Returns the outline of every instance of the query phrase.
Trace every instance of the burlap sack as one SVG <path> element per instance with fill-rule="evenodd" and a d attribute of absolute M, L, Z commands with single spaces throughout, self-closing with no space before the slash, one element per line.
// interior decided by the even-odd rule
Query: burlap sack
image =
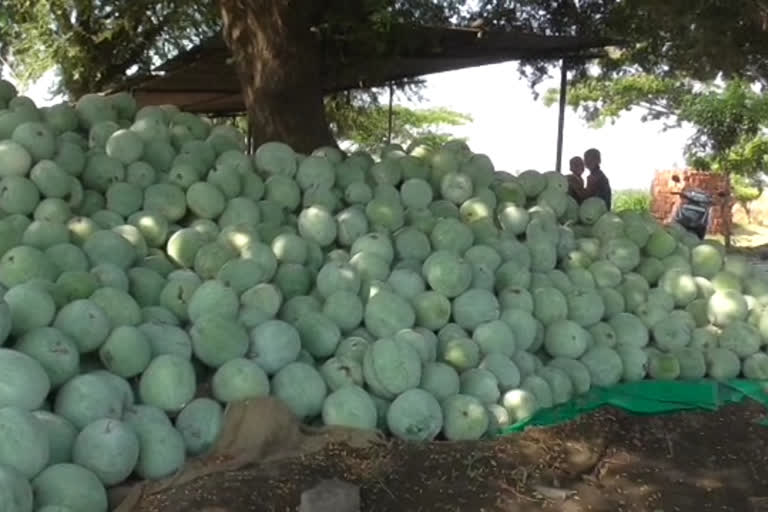
<path fill-rule="evenodd" d="M 142 499 L 166 492 L 176 487 L 189 484 L 194 486 L 194 480 L 213 473 L 238 470 L 246 466 L 273 463 L 277 460 L 304 455 L 321 450 L 329 444 L 341 443 L 362 448 L 376 444 L 384 444 L 388 442 L 381 433 L 343 428 L 311 428 L 301 424 L 288 408 L 277 400 L 267 397 L 232 404 L 227 408 L 222 432 L 214 448 L 204 456 L 189 460 L 181 472 L 161 481 L 144 482 L 112 489 L 110 493 L 110 508 L 115 512 L 134 512 L 141 509 Z"/>

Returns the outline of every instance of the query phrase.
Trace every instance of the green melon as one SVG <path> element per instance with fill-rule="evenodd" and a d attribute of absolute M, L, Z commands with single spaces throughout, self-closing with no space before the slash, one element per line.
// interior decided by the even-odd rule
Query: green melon
<path fill-rule="evenodd" d="M 544 343 L 547 352 L 553 357 L 562 357 L 574 359 L 578 359 L 588 348 L 590 336 L 588 332 L 582 326 L 575 322 L 567 320 L 560 320 L 550 324 L 546 327 Z"/>
<path fill-rule="evenodd" d="M 517 349 L 516 338 L 513 330 L 507 323 L 502 320 L 495 320 L 490 322 L 484 323 L 479 325 L 473 330 L 472 337 L 479 347 L 483 354 L 500 353 L 507 356 L 512 356 Z"/>
<path fill-rule="evenodd" d="M 95 302 L 87 299 L 78 299 L 66 305 L 59 310 L 54 321 L 53 326 L 69 336 L 76 344 L 81 354 L 96 351 L 104 342 L 111 331 L 111 321 L 104 309 Z"/>
<path fill-rule="evenodd" d="M 147 480 L 159 480 L 170 476 L 178 472 L 183 467 L 185 460 L 186 445 L 180 432 L 168 424 L 157 422 L 148 422 L 135 429 L 140 442 L 140 454 L 135 473 L 140 477 Z"/>
<path fill-rule="evenodd" d="M 533 292 L 534 304 L 534 315 L 542 324 L 547 325 L 551 324 L 557 321 L 567 319 L 568 313 L 568 303 L 566 298 L 560 290 L 550 287 L 538 288 Z"/>
<path fill-rule="evenodd" d="M 20 338 L 14 348 L 20 352 L 26 354 L 39 362 L 46 372 L 52 387 L 58 387 L 79 373 L 80 356 L 77 345 L 73 339 L 59 329 L 47 327 L 40 327 L 28 331 Z"/>
<path fill-rule="evenodd" d="M 525 389 L 514 389 L 505 393 L 502 399 L 503 406 L 509 414 L 512 422 L 518 422 L 526 420 L 535 414 L 539 407 L 537 398 L 532 392 Z"/>
<path fill-rule="evenodd" d="M 734 321 L 723 328 L 719 338 L 719 346 L 733 352 L 742 359 L 746 358 L 760 351 L 763 343 L 759 330 L 755 326 L 743 321 Z"/>
<path fill-rule="evenodd" d="M 410 441 L 432 441 L 444 427 L 444 414 L 439 402 L 429 393 L 421 389 L 410 389 L 402 393 L 390 404 L 386 415 L 387 425 L 391 433 L 398 438 Z"/>
<path fill-rule="evenodd" d="M 596 346 L 587 350 L 580 360 L 588 369 L 594 385 L 598 387 L 610 387 L 617 384 L 623 376 L 624 370 L 622 361 L 617 352 L 610 348 L 600 346 Z"/>
<path fill-rule="evenodd" d="M 108 381 L 102 376 L 94 374 L 83 374 L 69 380 L 59 391 L 56 397 L 54 408 L 55 412 L 72 423 L 76 428 L 81 429 L 96 420 L 106 418 L 118 419 L 122 416 L 125 405 L 124 398 L 116 387 L 110 386 Z"/>
<path fill-rule="evenodd" d="M 477 366 L 480 361 L 480 349 L 477 343 L 471 339 L 463 336 L 457 336 L 440 342 L 438 350 L 440 359 L 454 367 L 458 371 L 463 371 Z"/>
<path fill-rule="evenodd" d="M 382 338 L 372 344 L 364 356 L 363 367 L 365 381 L 373 392 L 383 398 L 393 398 L 404 391 L 418 386 L 421 379 L 421 359 L 418 352 L 408 342 L 398 339 Z"/>
<path fill-rule="evenodd" d="M 592 225 L 607 212 L 607 207 L 604 201 L 595 197 L 591 197 L 582 202 L 579 209 L 579 218 L 584 224 Z"/>
<path fill-rule="evenodd" d="M 100 359 L 106 368 L 113 373 L 124 378 L 134 377 L 142 373 L 148 366 L 152 358 L 152 346 L 148 338 L 140 328 L 132 326 L 118 326 L 109 335 L 99 350 Z"/>
<path fill-rule="evenodd" d="M 541 323 L 528 311 L 516 309 L 509 309 L 502 312 L 501 318 L 511 329 L 514 335 L 515 346 L 518 352 L 530 349 L 535 340 L 537 331 L 539 330 Z"/>
<path fill-rule="evenodd" d="M 440 293 L 448 298 L 453 298 L 460 295 L 469 288 L 472 280 L 472 272 L 471 265 L 465 260 L 454 253 L 443 250 L 439 250 L 434 252 L 425 260 L 422 271 L 426 281 L 433 290 Z"/>
<path fill-rule="evenodd" d="M 479 400 L 471 396 L 458 394 L 443 400 L 442 407 L 444 420 L 443 427 L 443 433 L 446 439 L 453 441 L 472 440 L 480 439 L 487 432 L 489 421 L 488 412 Z"/>
<path fill-rule="evenodd" d="M 18 125 L 14 130 L 12 136 L 12 140 L 25 148 L 35 161 L 50 159 L 54 157 L 56 150 L 56 141 L 55 134 L 47 124 L 39 122 L 30 121 Z"/>
<path fill-rule="evenodd" d="M 576 290 L 566 295 L 568 314 L 568 319 L 583 327 L 587 328 L 599 322 L 605 315 L 606 308 L 601 294 L 596 291 L 590 290 Z"/>
<path fill-rule="evenodd" d="M 650 350 L 648 356 L 648 374 L 650 378 L 657 380 L 676 380 L 680 375 L 680 363 L 677 357 L 673 354 Z"/>
<path fill-rule="evenodd" d="M 359 386 L 350 385 L 336 390 L 327 396 L 323 404 L 322 417 L 324 424 L 363 429 L 375 429 L 378 421 L 378 413 L 373 399 Z"/>
<path fill-rule="evenodd" d="M 495 374 L 489 370 L 484 368 L 473 368 L 463 372 L 460 376 L 460 393 L 466 395 L 476 398 L 486 405 L 494 404 L 499 400 L 500 396 L 499 382 Z"/>
<path fill-rule="evenodd" d="M 381 338 L 393 335 L 402 329 L 407 329 L 413 327 L 415 323 L 416 317 L 415 311 L 409 302 L 393 293 L 386 291 L 381 291 L 369 299 L 364 312 L 364 320 L 366 328 L 373 334 Z"/>
<path fill-rule="evenodd" d="M 12 140 L 4 140 L 0 142 L 0 177 L 15 176 L 26 176 L 29 172 L 32 166 L 32 157 L 29 151 L 22 145 Z"/>
<path fill-rule="evenodd" d="M 245 400 L 269 394 L 270 385 L 267 375 L 256 362 L 245 358 L 236 358 L 228 361 L 218 368 L 214 374 L 212 380 L 213 396 L 220 402 L 224 403 Z"/>
<path fill-rule="evenodd" d="M 103 287 L 98 289 L 91 295 L 90 300 L 102 309 L 106 314 L 113 326 L 128 325 L 138 325 L 141 321 L 141 310 L 134 298 L 124 291 L 113 287 Z"/>
<path fill-rule="evenodd" d="M 217 315 L 223 318 L 236 318 L 239 308 L 239 299 L 236 291 L 222 282 L 217 280 L 207 280 L 197 287 L 190 297 L 186 312 L 193 323 L 201 317 L 205 315 Z"/>
<path fill-rule="evenodd" d="M 651 235 L 645 247 L 645 251 L 649 256 L 661 259 L 665 258 L 673 253 L 677 245 L 675 238 L 666 231 L 660 227 L 657 227 Z"/>
<path fill-rule="evenodd" d="M 218 368 L 229 360 L 244 356 L 248 350 L 249 344 L 248 334 L 238 321 L 212 313 L 200 316 L 194 323 L 189 331 L 195 356 L 206 365 L 213 368 Z"/>
<path fill-rule="evenodd" d="M 91 471 L 78 465 L 67 463 L 58 463 L 50 466 L 41 472 L 32 482 L 35 498 L 35 506 L 40 508 L 48 506 L 57 506 L 80 512 L 108 512 L 107 492 L 98 477 Z"/>
<path fill-rule="evenodd" d="M 28 215 L 32 213 L 38 205 L 40 198 L 40 194 L 37 188 L 33 182 L 25 177 L 11 175 L 0 180 L 0 207 L 5 212 L 11 214 L 19 214 Z"/>
<path fill-rule="evenodd" d="M 143 403 L 147 405 L 152 405 L 170 413 L 179 412 L 189 401 L 193 400 L 196 390 L 196 378 L 194 368 L 189 360 L 180 356 L 168 354 L 164 354 L 154 358 L 142 374 L 139 383 L 139 394 Z"/>
<path fill-rule="evenodd" d="M 0 467 L 10 467 L 26 478 L 31 478 L 38 474 L 49 462 L 50 452 L 47 431 L 39 420 L 30 412 L 14 406 L 0 407 L 0 428 L 5 434 L 0 440 Z"/>
<path fill-rule="evenodd" d="M 48 411 L 39 410 L 32 413 L 39 421 L 48 434 L 49 448 L 49 457 L 48 464 L 51 465 L 60 463 L 71 462 L 72 458 L 72 451 L 78 431 L 71 422 L 60 416 Z"/>
<path fill-rule="evenodd" d="M 138 437 L 132 428 L 123 422 L 112 419 L 102 419 L 89 424 L 78 434 L 73 447 L 73 462 L 93 472 L 106 487 L 122 483 L 133 471 L 138 461 L 140 445 Z"/>
<path fill-rule="evenodd" d="M 674 316 L 668 316 L 661 320 L 653 326 L 652 331 L 653 337 L 657 347 L 662 351 L 671 352 L 675 352 L 685 347 L 690 343 L 693 328 L 683 320 Z"/>
<path fill-rule="evenodd" d="M 272 382 L 273 395 L 284 402 L 293 413 L 301 419 L 309 419 L 321 414 L 324 401 L 327 394 L 327 387 L 323 378 L 316 369 L 306 363 L 292 362 L 285 366 L 274 375 Z"/>
<path fill-rule="evenodd" d="M 715 326 L 724 327 L 732 323 L 746 319 L 748 312 L 747 302 L 739 292 L 731 290 L 715 292 L 708 300 L 707 309 L 709 319 Z"/>
<path fill-rule="evenodd" d="M 214 400 L 207 398 L 198 398 L 188 403 L 177 416 L 175 422 L 176 428 L 182 436 L 185 444 L 187 453 L 193 456 L 203 455 L 213 447 L 223 427 L 224 412 L 221 405 Z"/>
<path fill-rule="evenodd" d="M 35 286 L 33 281 L 10 288 L 5 294 L 4 301 L 9 306 L 12 327 L 11 332 L 16 335 L 22 335 L 34 329 L 50 325 L 56 315 L 56 304 L 50 294 L 43 287 Z"/>

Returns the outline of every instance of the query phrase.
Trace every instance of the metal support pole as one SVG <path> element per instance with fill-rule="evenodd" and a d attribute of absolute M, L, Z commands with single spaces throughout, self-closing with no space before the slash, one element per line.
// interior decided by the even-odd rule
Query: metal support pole
<path fill-rule="evenodd" d="M 392 144 L 393 124 L 393 105 L 394 89 L 394 85 L 391 81 L 389 84 L 389 95 L 388 118 L 388 144 Z"/>
<path fill-rule="evenodd" d="M 561 73 L 559 103 L 558 132 L 557 137 L 556 160 L 556 170 L 558 173 L 562 173 L 562 158 L 564 131 L 564 122 L 566 105 L 567 83 L 568 72 L 566 59 L 563 59 L 561 65 Z"/>
<path fill-rule="evenodd" d="M 247 148 L 248 154 L 253 154 L 255 150 L 254 145 L 254 141 L 253 124 L 251 121 L 251 116 L 246 114 L 247 132 Z"/>

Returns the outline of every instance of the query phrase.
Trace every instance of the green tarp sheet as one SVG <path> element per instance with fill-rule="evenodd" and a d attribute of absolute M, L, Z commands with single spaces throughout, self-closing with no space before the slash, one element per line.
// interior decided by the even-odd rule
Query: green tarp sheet
<path fill-rule="evenodd" d="M 660 381 L 646 380 L 637 382 L 625 383 L 609 388 L 597 388 L 562 405 L 538 411 L 534 416 L 502 430 L 499 435 L 506 435 L 522 431 L 529 427 L 540 427 L 557 425 L 604 406 L 612 406 L 637 415 L 654 415 L 691 410 L 709 410 L 714 411 L 726 404 L 739 402 L 748 397 L 761 403 L 768 409 L 768 383 L 745 380 L 735 380 L 724 382 L 709 380 L 683 381 Z M 763 419 L 762 424 L 768 426 L 768 419 Z"/>

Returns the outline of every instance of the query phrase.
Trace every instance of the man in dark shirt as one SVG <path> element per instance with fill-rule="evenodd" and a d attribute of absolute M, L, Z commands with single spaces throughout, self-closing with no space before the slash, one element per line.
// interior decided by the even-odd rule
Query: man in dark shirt
<path fill-rule="evenodd" d="M 570 168 L 570 173 L 565 177 L 568 181 L 568 194 L 574 198 L 577 202 L 581 203 L 584 192 L 584 188 L 583 173 L 585 169 L 585 165 L 583 160 L 580 156 L 571 157 L 569 164 Z"/>
<path fill-rule="evenodd" d="M 603 199 L 610 211 L 612 199 L 612 190 L 608 179 L 601 169 L 601 157 L 600 152 L 593 148 L 586 151 L 584 155 L 584 163 L 586 167 L 590 172 L 587 181 L 583 196 L 585 199 L 589 197 L 598 197 Z"/>

